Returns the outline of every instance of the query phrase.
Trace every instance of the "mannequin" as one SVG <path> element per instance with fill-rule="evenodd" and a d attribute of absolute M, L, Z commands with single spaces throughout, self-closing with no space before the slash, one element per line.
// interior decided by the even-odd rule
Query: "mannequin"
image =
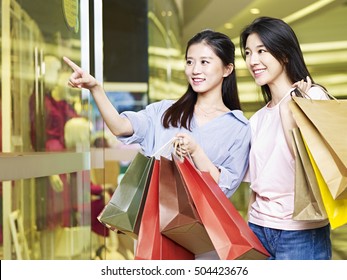
<path fill-rule="evenodd" d="M 42 91 L 33 92 L 29 100 L 30 126 L 30 133 L 32 148 L 35 151 L 45 151 L 54 152 L 63 151 L 66 149 L 64 141 L 64 127 L 66 122 L 73 117 L 78 117 L 77 113 L 74 109 L 64 98 L 63 91 L 57 89 L 61 88 L 58 83 L 61 74 L 62 64 L 60 60 L 56 57 L 48 54 L 44 59 L 43 72 L 43 87 Z M 54 230 L 59 227 L 69 227 L 75 224 L 74 218 L 71 214 L 72 211 L 67 203 L 70 187 L 68 174 L 59 174 L 53 176 L 38 178 L 35 179 L 36 221 L 36 228 L 40 232 L 41 252 L 41 259 L 54 259 L 54 252 L 51 245 L 54 239 Z"/>

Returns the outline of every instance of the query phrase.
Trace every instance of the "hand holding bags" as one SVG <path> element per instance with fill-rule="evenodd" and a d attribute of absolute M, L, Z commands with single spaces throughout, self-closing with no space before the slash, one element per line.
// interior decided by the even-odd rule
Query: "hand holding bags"
<path fill-rule="evenodd" d="M 202 221 L 219 257 L 223 260 L 230 259 L 266 259 L 269 255 L 258 239 L 242 217 L 209 174 L 210 173 L 198 171 L 186 157 L 182 163 L 178 158 L 173 157 L 177 167 L 185 181 L 190 194 Z"/>
<path fill-rule="evenodd" d="M 110 200 L 98 217 L 99 221 L 112 230 L 118 230 L 136 239 L 139 229 L 142 213 L 148 189 L 149 182 L 154 162 L 154 157 L 145 157 L 142 153 L 138 153 L 129 166 L 120 183 L 113 194 Z"/>
<path fill-rule="evenodd" d="M 194 259 L 194 253 L 188 250 L 205 252 L 215 249 L 221 259 L 267 259 L 268 254 L 247 224 L 241 216 L 211 177 L 209 173 L 200 172 L 186 158 L 182 164 L 174 155 L 174 163 L 162 157 L 158 160 L 154 157 L 150 158 L 150 172 L 141 171 L 141 174 L 148 174 L 143 177 L 148 185 L 147 196 L 136 195 L 136 190 L 129 193 L 124 189 L 125 196 L 122 201 L 120 196 L 114 200 L 115 204 L 112 210 L 116 209 L 116 211 L 109 211 L 110 216 L 104 215 L 106 209 L 99 217 L 110 218 L 118 217 L 114 213 L 118 213 L 119 206 L 123 205 L 122 219 L 113 224 L 112 228 L 117 229 L 138 238 L 135 254 L 135 259 L 183 259 Z M 175 192 L 182 192 L 186 185 L 187 191 L 183 200 L 186 207 L 188 206 L 188 211 L 183 207 L 177 205 L 170 209 L 159 211 L 159 181 L 160 168 L 164 169 L 161 179 L 162 183 L 166 184 L 174 179 L 177 183 Z M 187 226 L 187 231 L 182 234 L 190 237 L 193 247 L 176 233 L 171 237 L 178 242 L 172 240 L 160 232 L 160 218 L 162 214 L 162 232 L 169 231 L 164 234 L 171 233 L 180 227 L 180 231 Z M 129 224 L 129 214 L 132 220 L 140 221 L 138 235 L 135 230 L 138 227 L 132 227 L 129 232 L 123 229 L 124 220 Z M 133 198 L 138 198 L 137 215 L 125 212 L 132 204 Z M 165 222 L 165 214 L 171 214 L 178 215 L 177 219 L 171 215 Z M 142 219 L 140 219 L 142 206 L 146 196 L 146 202 L 143 208 Z M 168 172 L 164 172 L 167 165 L 172 165 Z M 128 186 L 128 188 L 138 189 L 139 187 Z M 194 205 L 190 202 L 189 195 L 190 194 Z M 139 157 L 146 162 L 148 158 Z M 176 243 L 181 242 L 186 248 Z M 196 248 L 198 243 L 202 248 Z M 195 213 L 194 204 L 198 213 Z M 125 220 L 123 214 L 127 214 Z M 169 230 L 170 225 L 174 226 Z"/>
<path fill-rule="evenodd" d="M 202 223 L 184 183 L 173 161 L 165 158 L 161 157 L 160 161 L 159 184 L 159 200 L 160 222 L 160 229 L 161 233 L 195 254 L 199 254 L 214 250 L 213 245 Z"/>

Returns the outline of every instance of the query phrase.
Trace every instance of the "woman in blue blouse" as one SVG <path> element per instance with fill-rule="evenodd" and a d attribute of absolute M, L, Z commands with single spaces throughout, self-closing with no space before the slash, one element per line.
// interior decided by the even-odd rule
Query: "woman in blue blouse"
<path fill-rule="evenodd" d="M 202 171 L 208 171 L 228 197 L 232 195 L 240 184 L 248 165 L 248 156 L 250 145 L 250 129 L 248 121 L 243 115 L 240 106 L 236 82 L 236 75 L 234 67 L 235 51 L 235 46 L 227 36 L 221 33 L 209 30 L 205 30 L 195 35 L 188 43 L 185 55 L 186 62 L 185 73 L 189 84 L 186 92 L 179 100 L 164 100 L 150 104 L 145 109 L 138 112 L 127 111 L 119 114 L 107 97 L 101 84 L 92 76 L 85 72 L 68 58 L 64 57 L 65 62 L 74 70 L 69 80 L 69 86 L 88 89 L 92 94 L 104 120 L 112 133 L 117 136 L 119 140 L 126 144 L 139 143 L 145 155 L 151 156 L 171 139 L 178 136 L 181 142 L 183 155 L 189 153 L 197 168 Z"/>

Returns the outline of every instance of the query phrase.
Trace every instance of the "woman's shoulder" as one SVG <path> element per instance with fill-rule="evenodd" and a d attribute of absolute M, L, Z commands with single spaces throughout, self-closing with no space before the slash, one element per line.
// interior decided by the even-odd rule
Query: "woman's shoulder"
<path fill-rule="evenodd" d="M 251 115 L 249 119 L 251 121 L 258 118 L 263 115 L 266 114 L 267 110 L 267 104 L 263 106 L 258 109 L 252 114 Z"/>
<path fill-rule="evenodd" d="M 175 101 L 176 100 L 159 100 L 161 101 L 156 101 L 151 103 L 147 105 L 147 109 L 152 109 L 156 111 L 160 111 L 165 110 L 171 106 Z"/>
<path fill-rule="evenodd" d="M 230 115 L 234 117 L 233 118 L 237 119 L 237 120 L 246 125 L 248 125 L 249 121 L 245 116 L 242 110 L 233 110 L 228 114 L 226 115 Z"/>
<path fill-rule="evenodd" d="M 322 100 L 329 99 L 327 93 L 327 91 L 322 87 L 318 85 L 313 85 L 308 91 L 307 93 L 310 98 L 318 100 Z"/>
<path fill-rule="evenodd" d="M 165 99 L 163 100 L 158 100 L 151 103 L 148 105 L 159 107 L 171 106 L 175 101 L 176 100 Z"/>

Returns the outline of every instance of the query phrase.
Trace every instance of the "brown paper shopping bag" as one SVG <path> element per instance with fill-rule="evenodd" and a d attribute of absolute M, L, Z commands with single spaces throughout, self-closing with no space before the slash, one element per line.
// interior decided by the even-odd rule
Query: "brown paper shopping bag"
<path fill-rule="evenodd" d="M 159 168 L 160 170 L 159 160 L 155 160 L 150 182 L 146 204 L 145 204 L 139 232 L 137 245 L 135 251 L 135 260 L 190 260 L 194 259 L 194 254 L 181 246 L 162 234 L 159 227 Z"/>
<path fill-rule="evenodd" d="M 160 162 L 159 185 L 159 198 L 160 220 L 160 229 L 161 233 L 195 254 L 199 254 L 214 250 L 213 245 L 201 220 L 197 212 L 183 180 L 173 161 L 165 158 L 161 157 Z"/>
<path fill-rule="evenodd" d="M 342 174 L 347 175 L 347 132 L 347 100 L 315 100 L 297 97 L 293 97 L 294 100 L 319 132 L 330 148 L 333 156 Z"/>
<path fill-rule="evenodd" d="M 320 133 L 312 122 L 301 109 L 297 103 L 305 103 L 301 100 L 306 98 L 293 97 L 293 101 L 289 105 L 298 126 L 302 134 L 323 177 L 334 199 L 343 199 L 347 198 L 347 175 L 341 167 L 341 161 L 337 160 L 336 154 L 323 137 L 322 133 Z M 346 138 L 342 134 L 346 135 L 346 131 L 341 127 L 339 132 L 335 131 L 338 129 L 323 133 L 325 134 L 329 133 L 333 134 L 337 137 Z M 330 122 L 336 122 L 336 118 L 330 117 Z M 315 102 L 312 100 L 306 100 L 306 102 Z M 322 113 L 319 108 L 315 108 L 320 113 Z M 332 100 L 333 103 L 338 101 Z M 314 107 L 314 103 L 310 104 Z"/>
<path fill-rule="evenodd" d="M 295 156 L 295 188 L 294 205 L 293 220 L 310 220 L 314 221 L 327 219 L 327 215 L 324 206 L 319 188 L 316 176 L 303 141 L 299 127 L 292 130 L 293 138 L 293 144 Z"/>

